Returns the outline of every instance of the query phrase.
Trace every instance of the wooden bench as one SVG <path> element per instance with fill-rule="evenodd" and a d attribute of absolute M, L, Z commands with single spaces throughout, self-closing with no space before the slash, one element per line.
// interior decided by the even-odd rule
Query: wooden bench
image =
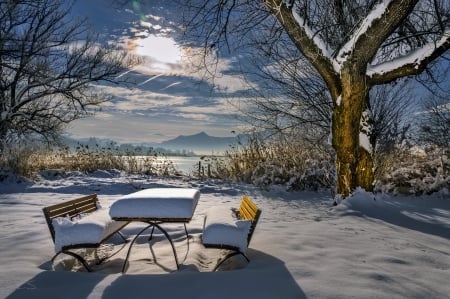
<path fill-rule="evenodd" d="M 242 255 L 248 262 L 250 261 L 246 253 L 248 247 L 261 214 L 261 210 L 257 206 L 248 196 L 244 195 L 240 204 L 239 209 L 233 209 L 217 207 L 212 208 L 214 212 L 206 214 L 203 230 L 202 241 L 203 245 L 207 248 L 214 248 L 231 250 L 231 252 L 218 262 L 213 270 L 216 271 L 220 265 L 230 258 L 236 255 Z"/>
<path fill-rule="evenodd" d="M 71 256 L 79 260 L 88 272 L 92 271 L 86 260 L 80 255 L 74 252 L 73 249 L 90 248 L 98 248 L 115 234 L 119 234 L 126 243 L 126 239 L 119 231 L 129 223 L 122 221 L 115 221 L 110 218 L 107 210 L 101 208 L 96 193 L 76 199 L 70 200 L 43 208 L 43 212 L 53 241 L 55 245 L 55 254 L 51 261 L 53 262 L 57 256 L 63 253 Z M 107 257 L 97 262 L 99 264 L 108 258 Z"/>

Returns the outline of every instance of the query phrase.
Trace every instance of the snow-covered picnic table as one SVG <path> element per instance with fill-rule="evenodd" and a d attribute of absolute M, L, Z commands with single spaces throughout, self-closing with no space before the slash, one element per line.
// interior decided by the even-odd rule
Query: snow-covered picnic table
<path fill-rule="evenodd" d="M 188 236 L 186 225 L 192 218 L 200 196 L 199 190 L 191 188 L 153 188 L 151 189 L 146 189 L 126 195 L 120 198 L 111 205 L 109 213 L 112 219 L 117 221 L 138 222 L 143 222 L 148 224 L 135 236 L 130 245 L 123 265 L 122 272 L 125 272 L 126 265 L 133 245 L 138 237 L 149 228 L 153 228 L 149 238 L 151 239 L 155 226 L 165 235 L 171 245 L 178 270 L 179 264 L 175 247 L 171 238 L 165 229 L 162 228 L 160 224 L 167 223 L 183 223 L 187 238 Z"/>

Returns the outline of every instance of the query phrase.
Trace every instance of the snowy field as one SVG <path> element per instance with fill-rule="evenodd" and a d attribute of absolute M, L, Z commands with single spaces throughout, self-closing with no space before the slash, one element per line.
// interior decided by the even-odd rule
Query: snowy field
<path fill-rule="evenodd" d="M 80 173 L 71 173 L 51 177 L 50 173 L 34 182 L 20 181 L 10 177 L 0 183 L 0 221 L 2 229 L 0 235 L 0 298 L 269 298 L 450 298 L 450 198 L 444 193 L 430 197 L 396 197 L 380 196 L 375 200 L 360 190 L 353 199 L 332 208 L 330 192 L 286 192 L 280 189 L 265 191 L 247 185 L 231 184 L 218 181 L 199 181 L 183 178 L 158 178 L 127 176 L 117 172 L 98 171 L 88 176 Z M 95 267 L 96 272 L 90 273 L 70 268 L 70 260 L 58 258 L 53 268 L 50 262 L 54 248 L 42 211 L 42 207 L 96 192 L 103 206 L 108 205 L 121 196 L 142 189 L 157 187 L 192 187 L 201 190 L 201 196 L 192 221 L 187 226 L 191 236 L 187 242 L 182 224 L 163 225 L 173 238 L 181 265 L 177 272 L 169 242 L 157 231 L 150 246 L 145 237 L 139 239 L 131 253 L 129 266 L 125 274 L 120 273 L 127 247 L 103 264 Z M 209 207 L 220 205 L 233 207 L 238 205 L 242 194 L 248 194 L 263 211 L 248 252 L 251 261 L 248 265 L 241 257 L 237 257 L 217 272 L 210 272 L 215 263 L 224 253 L 216 249 L 204 249 L 200 242 L 204 214 Z M 131 237 L 144 225 L 137 224 L 125 227 L 125 234 Z M 118 243 L 101 248 L 100 253 L 107 253 L 120 248 Z"/>

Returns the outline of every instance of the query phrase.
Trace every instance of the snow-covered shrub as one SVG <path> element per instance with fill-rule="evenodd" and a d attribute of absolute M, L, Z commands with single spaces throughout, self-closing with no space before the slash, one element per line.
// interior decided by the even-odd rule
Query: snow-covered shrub
<path fill-rule="evenodd" d="M 398 155 L 396 160 L 392 164 L 379 179 L 375 182 L 375 191 L 392 193 L 397 194 L 416 194 L 414 195 L 428 194 L 450 190 L 450 160 L 448 157 L 448 149 L 442 149 L 434 147 L 419 149 L 415 148 L 405 149 Z"/>

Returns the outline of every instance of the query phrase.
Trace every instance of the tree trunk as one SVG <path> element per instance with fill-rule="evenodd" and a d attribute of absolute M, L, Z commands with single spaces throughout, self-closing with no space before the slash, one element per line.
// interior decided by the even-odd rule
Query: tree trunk
<path fill-rule="evenodd" d="M 332 144 L 336 154 L 336 163 L 337 177 L 336 181 L 337 193 L 346 198 L 355 188 L 359 186 L 369 191 L 373 191 L 373 182 L 374 178 L 373 169 L 373 162 L 371 150 L 361 143 L 361 139 L 360 135 L 361 129 L 361 121 L 364 111 L 368 108 L 369 90 L 365 80 L 364 70 L 355 70 L 343 69 L 341 74 L 342 92 L 340 99 L 336 99 L 333 110 L 332 129 Z"/>

